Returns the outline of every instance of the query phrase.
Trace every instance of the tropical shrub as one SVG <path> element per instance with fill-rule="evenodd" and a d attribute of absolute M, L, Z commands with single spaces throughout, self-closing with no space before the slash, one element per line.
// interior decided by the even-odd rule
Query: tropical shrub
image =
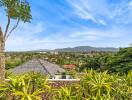
<path fill-rule="evenodd" d="M 60 100 L 132 100 L 132 80 L 131 78 L 132 72 L 129 72 L 129 74 L 125 76 L 113 75 L 108 74 L 107 71 L 103 72 L 97 72 L 93 70 L 89 70 L 83 77 L 83 79 L 79 82 L 81 83 L 74 84 L 69 87 L 62 87 L 61 89 L 57 90 L 58 94 L 56 96 L 55 94 L 55 99 Z"/>
<path fill-rule="evenodd" d="M 63 87 L 60 88 L 60 89 L 56 91 L 54 98 L 54 100 L 77 100 L 76 91 L 74 91 L 73 87 L 67 86 Z"/>
<path fill-rule="evenodd" d="M 41 76 L 43 75 L 32 73 L 27 73 L 29 74 L 20 75 L 22 76 L 11 77 L 7 78 L 10 80 L 6 81 L 2 81 L 0 85 L 0 89 L 1 97 L 0 97 L 1 99 L 12 98 L 11 100 L 13 99 L 18 100 L 41 100 L 41 95 L 45 93 L 46 91 L 47 93 L 49 89 L 50 91 L 50 87 L 48 85 L 47 78 L 45 77 L 42 78 Z"/>
<path fill-rule="evenodd" d="M 80 82 L 72 84 L 73 85 L 65 85 L 65 86 L 58 89 L 51 89 L 47 81 L 47 77 L 43 76 L 44 75 L 34 73 L 30 73 L 19 76 L 14 76 L 9 77 L 9 81 L 7 81 L 1 82 L 0 87 L 0 100 L 5 100 L 8 98 L 10 98 L 10 100 L 41 100 L 42 95 L 46 97 L 49 96 L 53 96 L 54 99 L 52 100 L 132 100 L 132 71 L 129 71 L 128 74 L 121 76 L 120 76 L 117 74 L 110 74 L 106 72 L 108 71 L 102 72 L 98 72 L 91 69 L 86 72 L 85 73 L 83 77 L 82 75 Z M 48 99 L 51 100 L 53 99 Z"/>

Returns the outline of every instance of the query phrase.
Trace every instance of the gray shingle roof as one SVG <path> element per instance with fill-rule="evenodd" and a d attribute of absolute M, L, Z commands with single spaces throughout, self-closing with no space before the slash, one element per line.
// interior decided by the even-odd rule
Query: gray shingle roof
<path fill-rule="evenodd" d="M 34 59 L 30 61 L 17 67 L 12 70 L 13 73 L 16 74 L 20 74 L 33 71 L 34 72 L 38 72 L 43 74 L 52 76 L 53 78 L 55 75 L 56 74 L 65 72 L 65 70 L 59 67 L 61 66 L 54 64 L 47 61 L 46 61 L 39 59 Z"/>

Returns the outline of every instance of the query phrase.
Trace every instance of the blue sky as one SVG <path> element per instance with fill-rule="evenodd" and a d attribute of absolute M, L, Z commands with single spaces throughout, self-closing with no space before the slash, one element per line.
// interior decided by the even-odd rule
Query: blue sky
<path fill-rule="evenodd" d="M 31 22 L 32 23 L 27 23 L 25 24 L 21 22 L 18 27 L 13 33 L 7 41 L 6 44 L 6 50 L 27 50 L 46 49 L 50 49 L 68 47 L 80 46 L 84 46 L 89 45 L 87 46 L 104 47 L 121 47 L 128 46 L 131 42 L 132 44 L 132 0 L 28 0 L 31 6 L 31 9 L 33 18 Z M 0 26 L 1 24 L 3 29 L 4 29 L 6 24 L 6 17 L 1 7 L 0 9 Z M 15 22 L 13 21 L 12 25 Z"/>

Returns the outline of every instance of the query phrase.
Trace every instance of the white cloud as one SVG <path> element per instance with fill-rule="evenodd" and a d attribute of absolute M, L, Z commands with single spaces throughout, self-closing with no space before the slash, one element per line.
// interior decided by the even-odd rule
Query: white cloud
<path fill-rule="evenodd" d="M 100 19 L 99 18 L 99 23 L 100 23 L 105 26 L 108 24 L 104 21 L 105 20 Z"/>
<path fill-rule="evenodd" d="M 110 8 L 112 8 L 111 13 L 111 17 L 113 21 L 117 24 L 124 25 L 132 23 L 132 1 L 123 0 L 117 4 L 115 4 Z"/>
<path fill-rule="evenodd" d="M 30 24 L 25 24 L 21 23 L 19 27 L 13 32 L 6 42 L 6 51 L 7 49 L 9 50 L 13 49 L 11 50 L 19 49 L 17 50 L 21 49 L 20 50 L 22 49 L 23 50 L 28 48 L 28 45 L 32 45 L 32 41 L 33 42 L 35 38 L 38 33 L 44 32 L 45 28 L 44 27 L 45 25 L 41 22 L 37 22 L 39 23 L 32 24 L 28 23 Z M 29 47 L 30 48 L 33 46 Z"/>
<path fill-rule="evenodd" d="M 74 14 L 81 18 L 81 19 L 90 20 L 94 22 L 95 23 L 101 24 L 102 25 L 106 25 L 106 24 L 105 20 L 103 20 L 97 17 L 97 15 L 102 15 L 102 16 L 106 15 L 104 16 L 109 16 L 110 13 L 108 8 L 107 5 L 107 4 L 105 0 L 100 0 L 100 2 L 97 2 L 97 0 L 68 0 L 66 1 L 70 4 L 73 9 Z"/>
<path fill-rule="evenodd" d="M 96 0 L 67 0 L 68 4 L 70 5 L 73 10 L 74 14 L 81 18 L 81 19 L 90 20 L 94 22 L 95 23 L 100 24 L 105 26 L 108 25 L 109 21 L 113 21 L 113 23 L 118 24 L 127 24 L 132 23 L 132 0 L 128 1 L 127 0 L 123 0 L 117 3 L 113 3 L 113 2 L 108 3 L 108 1 L 106 0 L 98 0 L 100 1 Z M 103 19 L 104 18 L 106 19 Z"/>
<path fill-rule="evenodd" d="M 20 23 L 20 24 L 17 29 L 13 32 L 13 34 L 24 35 L 28 35 L 26 36 L 30 35 L 33 35 L 44 31 L 45 29 L 45 24 L 44 26 L 43 22 L 39 22 L 35 23 Z"/>
<path fill-rule="evenodd" d="M 124 36 L 126 32 L 126 30 L 122 29 L 118 29 L 117 27 L 113 27 L 113 28 L 106 30 L 100 30 L 95 28 L 91 29 L 90 27 L 90 29 L 88 28 L 84 30 L 80 31 L 77 31 L 71 34 L 70 36 L 73 38 L 79 38 L 82 37 L 80 38 L 91 37 L 95 37 L 93 38 L 97 39 L 101 38 L 99 39 L 108 38 L 116 38 Z"/>
<path fill-rule="evenodd" d="M 132 0 L 128 3 L 129 8 L 130 7 L 132 7 Z"/>
<path fill-rule="evenodd" d="M 76 14 L 81 18 L 84 19 L 92 20 L 93 22 L 97 23 L 97 21 L 93 16 L 88 10 L 86 10 L 80 6 L 76 4 L 72 3 L 73 6 Z"/>
<path fill-rule="evenodd" d="M 90 44 L 87 44 L 91 42 L 96 43 L 96 41 L 100 41 L 100 40 L 108 38 L 108 39 L 111 38 L 116 38 L 123 37 L 124 33 L 124 30 L 118 30 L 115 28 L 110 29 L 112 30 L 103 31 L 96 29 L 87 29 L 80 31 L 71 31 L 69 35 L 67 33 L 67 36 L 63 36 L 62 33 L 55 33 L 55 34 L 51 36 L 41 37 L 41 39 L 39 38 L 34 38 L 33 35 L 29 35 L 28 37 L 23 35 L 24 36 L 19 36 L 16 34 L 10 38 L 7 42 L 7 46 L 6 46 L 7 48 L 5 49 L 10 50 L 29 50 L 46 49 L 51 49 L 67 47 L 75 46 L 80 45 L 88 45 Z"/>

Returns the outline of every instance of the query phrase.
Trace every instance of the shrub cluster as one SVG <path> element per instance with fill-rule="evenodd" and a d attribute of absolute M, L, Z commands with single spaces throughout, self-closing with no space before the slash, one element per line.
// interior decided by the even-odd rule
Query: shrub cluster
<path fill-rule="evenodd" d="M 46 77 L 39 74 L 32 73 L 23 75 L 21 76 L 16 76 L 12 78 L 11 77 L 9 78 L 10 80 L 5 82 L 1 82 L 0 87 L 0 98 L 1 100 L 5 100 L 9 98 L 13 98 L 10 100 L 41 100 L 43 94 L 47 94 L 44 96 L 51 94 L 53 94 L 53 100 L 132 100 L 132 71 L 131 71 L 126 75 L 120 76 L 117 74 L 115 74 L 111 75 L 106 72 L 108 71 L 102 72 L 97 72 L 93 70 L 88 70 L 82 78 L 79 83 L 73 83 L 75 84 L 65 86 L 58 89 L 54 89 L 49 85 Z"/>

